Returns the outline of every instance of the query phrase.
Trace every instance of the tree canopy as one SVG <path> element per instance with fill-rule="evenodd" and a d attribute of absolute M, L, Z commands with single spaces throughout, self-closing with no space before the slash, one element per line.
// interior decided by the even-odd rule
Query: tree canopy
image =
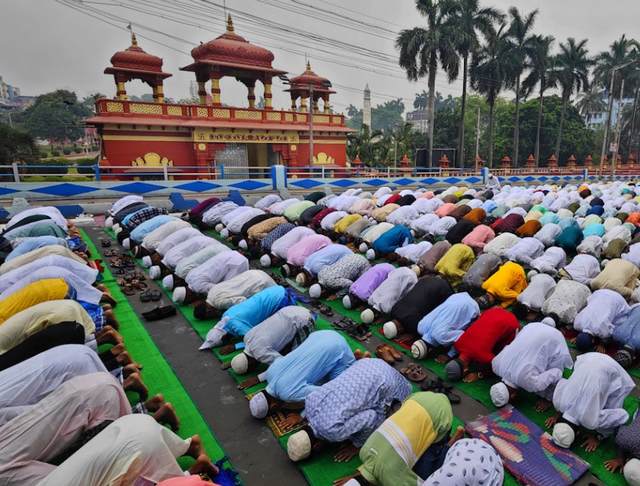
<path fill-rule="evenodd" d="M 0 124 L 0 165 L 9 165 L 15 162 L 20 162 L 30 164 L 38 161 L 38 151 L 33 137 L 29 134 L 20 130 L 13 128 L 7 124 Z"/>

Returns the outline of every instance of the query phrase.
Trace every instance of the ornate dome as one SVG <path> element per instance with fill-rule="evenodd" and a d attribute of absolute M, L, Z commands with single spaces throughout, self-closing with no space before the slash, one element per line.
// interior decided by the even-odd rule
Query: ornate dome
<path fill-rule="evenodd" d="M 205 44 L 200 45 L 192 50 L 191 54 L 195 62 L 212 61 L 237 65 L 242 65 L 257 66 L 271 69 L 274 58 L 273 52 L 251 44 L 245 39 L 235 33 L 231 15 L 229 15 L 227 22 L 227 32 L 215 39 Z"/>
<path fill-rule="evenodd" d="M 128 48 L 126 50 L 117 52 L 112 56 L 110 61 L 114 68 L 130 70 L 153 72 L 162 73 L 163 60 L 160 58 L 147 53 L 137 45 L 135 35 L 132 35 L 132 45 Z"/>
<path fill-rule="evenodd" d="M 308 89 L 309 84 L 313 83 L 315 89 L 323 91 L 328 91 L 327 86 L 331 86 L 330 81 L 326 78 L 321 77 L 311 70 L 310 62 L 307 63 L 306 71 L 301 74 L 301 75 L 291 79 L 290 82 L 291 89 Z"/>

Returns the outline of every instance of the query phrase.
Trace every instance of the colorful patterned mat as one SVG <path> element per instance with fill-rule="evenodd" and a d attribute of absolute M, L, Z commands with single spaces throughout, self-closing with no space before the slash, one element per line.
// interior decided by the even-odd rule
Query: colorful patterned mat
<path fill-rule="evenodd" d="M 551 436 L 510 405 L 466 425 L 466 431 L 473 437 L 481 439 L 493 446 L 503 459 L 506 467 L 510 471 L 524 483 L 530 486 L 569 486 L 576 482 L 589 468 L 589 464 L 568 450 L 557 447 L 553 442 Z"/>

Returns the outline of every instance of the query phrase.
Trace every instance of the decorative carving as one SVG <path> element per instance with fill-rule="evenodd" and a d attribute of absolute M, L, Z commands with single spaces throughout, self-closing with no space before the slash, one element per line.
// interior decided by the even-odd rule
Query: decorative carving
<path fill-rule="evenodd" d="M 335 159 L 332 157 L 323 152 L 321 152 L 317 154 L 319 155 L 313 157 L 313 164 L 316 165 L 331 165 L 335 164 Z"/>
<path fill-rule="evenodd" d="M 145 114 L 162 115 L 162 106 L 159 104 L 150 104 L 132 103 L 128 106 L 131 113 L 140 114 Z"/>
<path fill-rule="evenodd" d="M 306 123 L 307 121 L 307 116 L 303 114 L 296 114 L 296 120 L 297 122 L 301 122 Z"/>
<path fill-rule="evenodd" d="M 262 115 L 260 111 L 259 111 L 236 110 L 234 118 L 237 119 L 260 120 L 262 119 Z"/>
<path fill-rule="evenodd" d="M 218 118 L 223 118 L 228 119 L 232 116 L 230 110 L 226 109 L 221 109 L 215 108 L 217 109 L 213 109 L 213 117 Z"/>
<path fill-rule="evenodd" d="M 314 122 L 320 123 L 323 124 L 329 124 L 330 122 L 330 117 L 325 115 L 314 115 Z"/>
<path fill-rule="evenodd" d="M 208 117 L 208 109 L 205 107 L 197 107 L 197 117 Z"/>
<path fill-rule="evenodd" d="M 167 157 L 162 157 L 156 153 L 152 152 L 146 154 L 142 157 L 138 157 L 132 161 L 132 166 L 144 167 L 167 166 L 173 166 L 173 161 L 168 159 Z"/>
<path fill-rule="evenodd" d="M 294 117 L 293 113 L 285 113 L 285 121 L 292 122 L 294 121 Z"/>
<path fill-rule="evenodd" d="M 279 112 L 268 112 L 266 115 L 268 121 L 281 121 L 281 113 Z"/>
<path fill-rule="evenodd" d="M 333 116 L 332 119 L 332 123 L 337 124 L 341 124 L 342 122 L 342 120 L 340 116 Z"/>
<path fill-rule="evenodd" d="M 171 116 L 182 116 L 182 108 L 177 106 L 168 106 L 167 109 L 167 114 Z"/>
<path fill-rule="evenodd" d="M 107 112 L 118 113 L 122 113 L 124 112 L 124 108 L 123 103 L 108 101 L 106 103 Z"/>

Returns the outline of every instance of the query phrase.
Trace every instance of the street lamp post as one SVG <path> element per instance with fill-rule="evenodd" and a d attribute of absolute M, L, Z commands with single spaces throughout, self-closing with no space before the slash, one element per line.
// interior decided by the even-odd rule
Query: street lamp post
<path fill-rule="evenodd" d="M 619 152 L 620 134 L 622 114 L 622 107 L 623 95 L 625 83 L 625 79 L 623 77 L 621 84 L 620 92 L 619 97 L 618 114 L 616 124 L 616 131 L 614 139 L 615 147 L 614 156 L 612 160 L 612 177 L 614 177 L 617 169 L 617 160 Z"/>
<path fill-rule="evenodd" d="M 310 111 L 309 109 L 310 116 L 309 121 L 310 132 L 309 139 L 309 167 L 313 166 L 314 140 L 314 124 L 313 126 L 314 118 L 314 98 L 313 100 L 314 88 L 313 83 L 311 80 L 309 83 Z"/>

